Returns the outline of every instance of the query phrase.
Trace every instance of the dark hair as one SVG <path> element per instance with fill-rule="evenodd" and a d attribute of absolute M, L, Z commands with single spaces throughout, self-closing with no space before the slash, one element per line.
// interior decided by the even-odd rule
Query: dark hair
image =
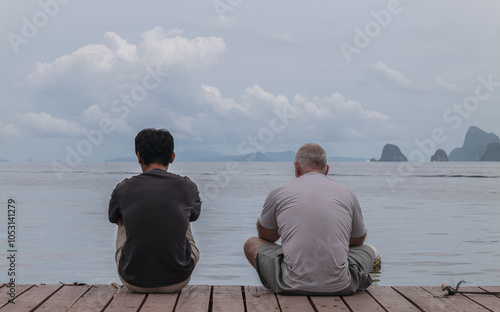
<path fill-rule="evenodd" d="M 135 138 L 135 147 L 136 155 L 138 152 L 145 165 L 156 163 L 166 166 L 169 164 L 173 154 L 174 146 L 174 142 L 173 137 L 169 131 L 165 129 L 158 129 L 148 128 L 139 132 Z"/>

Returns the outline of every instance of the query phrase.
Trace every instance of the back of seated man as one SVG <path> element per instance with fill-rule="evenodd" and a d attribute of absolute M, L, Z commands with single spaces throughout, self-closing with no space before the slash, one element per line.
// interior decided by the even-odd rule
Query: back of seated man
<path fill-rule="evenodd" d="M 327 177 L 329 169 L 326 153 L 320 145 L 313 143 L 304 144 L 297 152 L 294 163 L 296 178 L 272 190 L 266 198 L 261 215 L 257 222 L 258 237 L 249 238 L 243 247 L 248 260 L 256 269 L 263 285 L 279 294 L 314 295 L 348 295 L 367 288 L 372 282 L 369 274 L 372 270 L 376 261 L 380 266 L 380 257 L 374 247 L 363 243 L 366 236 L 366 231 L 360 206 L 356 197 L 348 188 Z M 281 245 L 274 243 L 281 237 Z"/>
<path fill-rule="evenodd" d="M 175 158 L 173 137 L 168 130 L 144 129 L 135 137 L 135 151 L 143 173 L 124 180 L 115 187 L 109 203 L 109 221 L 118 225 L 115 259 L 119 277 L 123 284 L 132 291 L 140 293 L 164 293 L 177 292 L 187 285 L 199 257 L 199 251 L 195 244 L 189 223 L 197 220 L 200 214 L 201 202 L 196 184 L 186 177 L 182 177 L 166 171 Z"/>

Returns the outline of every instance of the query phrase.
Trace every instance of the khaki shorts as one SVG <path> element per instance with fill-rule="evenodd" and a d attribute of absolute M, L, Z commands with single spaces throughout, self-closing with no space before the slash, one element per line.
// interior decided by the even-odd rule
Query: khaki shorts
<path fill-rule="evenodd" d="M 159 287 L 145 288 L 132 285 L 123 280 L 118 271 L 118 275 L 123 284 L 129 289 L 134 292 L 139 293 L 174 293 L 179 291 L 187 285 L 191 277 L 190 277 L 184 281 L 177 284 Z M 121 257 L 123 247 L 126 241 L 126 231 L 124 225 L 118 227 L 116 243 L 115 261 L 118 269 L 119 265 L 119 261 Z M 191 246 L 192 252 L 191 256 L 193 259 L 196 265 L 198 261 L 200 256 L 199 251 L 195 243 L 194 238 L 192 234 L 190 224 L 187 231 L 186 236 Z"/>
<path fill-rule="evenodd" d="M 369 274 L 372 269 L 375 258 L 373 251 L 369 246 L 365 245 L 350 247 L 348 257 L 349 269 L 351 276 L 351 284 L 345 289 L 338 292 L 324 293 L 320 293 L 296 290 L 293 289 L 285 283 L 283 279 L 281 265 L 284 257 L 281 245 L 261 244 L 255 260 L 256 269 L 263 286 L 274 291 L 276 294 L 299 295 L 351 295 L 357 291 L 366 289 L 373 282 Z"/>

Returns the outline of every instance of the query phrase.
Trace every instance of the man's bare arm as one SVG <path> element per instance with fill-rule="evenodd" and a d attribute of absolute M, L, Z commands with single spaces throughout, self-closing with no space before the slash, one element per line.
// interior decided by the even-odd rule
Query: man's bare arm
<path fill-rule="evenodd" d="M 350 238 L 350 242 L 349 246 L 358 246 L 363 244 L 366 237 L 366 231 L 365 234 L 363 236 L 359 237 L 352 237 Z"/>
<path fill-rule="evenodd" d="M 257 225 L 258 237 L 264 240 L 275 243 L 280 237 L 277 229 L 268 229 L 264 227 L 260 224 L 259 220 L 257 220 Z"/>

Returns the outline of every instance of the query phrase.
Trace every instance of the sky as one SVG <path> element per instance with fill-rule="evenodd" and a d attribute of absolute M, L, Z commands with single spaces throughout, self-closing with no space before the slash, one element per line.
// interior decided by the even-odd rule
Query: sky
<path fill-rule="evenodd" d="M 13 161 L 80 162 L 134 156 L 134 136 L 143 128 L 166 128 L 173 133 L 177 151 L 204 150 L 236 155 L 245 153 L 293 150 L 308 142 L 320 142 L 329 156 L 379 158 L 384 144 L 396 144 L 410 160 L 428 160 L 438 147 L 449 153 L 453 148 L 462 146 L 466 130 L 473 125 L 500 136 L 500 18 L 500 2 L 492 0 L 466 1 L 395 1 L 304 1 L 282 0 L 134 1 L 56 0 L 22 1 L 7 0 L 0 3 L 0 159 Z"/>

